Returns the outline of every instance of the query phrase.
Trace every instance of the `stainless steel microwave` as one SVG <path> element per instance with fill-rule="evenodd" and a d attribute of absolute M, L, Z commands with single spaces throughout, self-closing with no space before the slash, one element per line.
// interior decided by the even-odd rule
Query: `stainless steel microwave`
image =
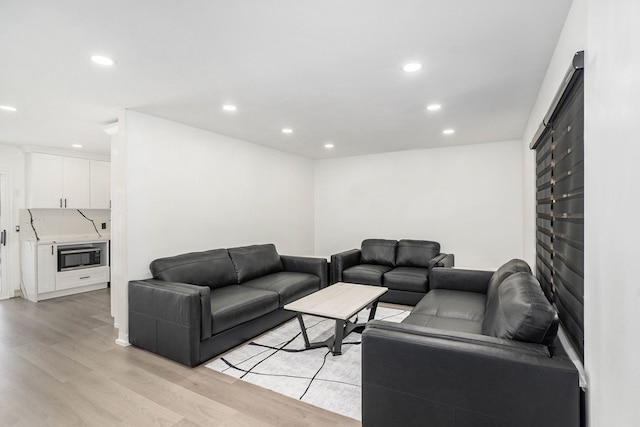
<path fill-rule="evenodd" d="M 94 247 L 66 247 L 62 248 L 58 248 L 58 271 L 65 271 L 101 265 L 101 249 Z"/>

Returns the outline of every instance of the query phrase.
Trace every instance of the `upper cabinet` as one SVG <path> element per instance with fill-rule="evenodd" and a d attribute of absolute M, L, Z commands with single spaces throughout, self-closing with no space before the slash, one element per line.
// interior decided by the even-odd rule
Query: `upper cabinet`
<path fill-rule="evenodd" d="M 90 198 L 90 208 L 110 208 L 111 198 L 111 166 L 110 162 L 91 160 L 90 163 Z"/>
<path fill-rule="evenodd" d="M 27 153 L 26 158 L 26 196 L 28 208 L 110 208 L 110 163 L 106 162 L 70 157 L 39 153 Z"/>
<path fill-rule="evenodd" d="M 43 154 L 30 153 L 26 155 L 26 183 L 27 207 L 32 208 L 50 208 L 63 207 L 63 195 L 62 172 L 63 164 L 62 157 L 58 156 Z"/>
<path fill-rule="evenodd" d="M 67 208 L 85 208 L 90 207 L 90 175 L 90 161 L 85 159 L 66 157 L 62 157 L 62 190 L 61 197 L 63 200 L 62 207 Z"/>

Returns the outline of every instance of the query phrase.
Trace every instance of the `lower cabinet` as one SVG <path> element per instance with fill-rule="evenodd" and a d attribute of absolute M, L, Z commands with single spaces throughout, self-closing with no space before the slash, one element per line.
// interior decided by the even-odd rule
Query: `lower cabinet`
<path fill-rule="evenodd" d="M 21 241 L 22 293 L 24 298 L 34 302 L 47 299 L 105 288 L 110 281 L 109 252 L 109 242 L 105 241 L 89 242 L 73 242 L 61 244 L 53 243 L 44 244 L 30 241 Z M 58 271 L 58 250 L 70 248 L 86 248 L 88 247 L 100 249 L 100 263 L 95 265 L 78 267 L 64 271 Z"/>
<path fill-rule="evenodd" d="M 94 267 L 56 273 L 56 290 L 61 290 L 81 287 L 83 286 L 109 282 L 109 267 L 101 266 L 103 267 Z"/>
<path fill-rule="evenodd" d="M 56 256 L 55 258 L 56 245 L 52 244 L 48 244 L 46 245 L 37 245 L 37 287 L 39 293 L 46 293 L 56 291 Z"/>

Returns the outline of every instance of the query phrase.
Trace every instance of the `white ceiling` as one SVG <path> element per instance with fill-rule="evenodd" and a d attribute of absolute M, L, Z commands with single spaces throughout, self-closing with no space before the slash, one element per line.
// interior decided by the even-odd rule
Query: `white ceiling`
<path fill-rule="evenodd" d="M 313 158 L 335 157 L 432 147 L 520 139 L 572 0 L 214 0 L 121 0 L 99 1 L 73 0 L 0 0 L 0 105 L 14 105 L 19 112 L 0 111 L 0 144 L 69 148 L 74 143 L 82 144 L 87 152 L 108 153 L 109 139 L 102 127 L 116 120 L 119 110 L 128 109 L 154 115 L 240 139 Z M 117 62 L 111 69 L 97 66 L 88 60 L 94 54 L 108 55 Z M 422 62 L 423 70 L 413 74 L 403 73 L 401 66 L 412 59 Z M 236 104 L 239 110 L 230 114 L 220 108 L 226 103 Z M 429 103 L 443 104 L 441 112 L 426 112 Z M 453 136 L 441 135 L 444 128 L 455 128 Z M 294 134 L 283 135 L 282 127 L 294 128 Z M 333 151 L 322 148 L 327 141 L 335 144 Z"/>

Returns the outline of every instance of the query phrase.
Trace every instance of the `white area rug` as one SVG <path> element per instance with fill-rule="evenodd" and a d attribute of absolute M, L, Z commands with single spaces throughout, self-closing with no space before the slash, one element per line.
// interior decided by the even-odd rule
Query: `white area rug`
<path fill-rule="evenodd" d="M 342 354 L 334 357 L 327 347 L 306 350 L 298 321 L 294 318 L 260 337 L 207 364 L 206 367 L 322 408 L 334 412 L 359 420 L 361 419 L 361 334 L 353 332 L 343 339 Z M 336 321 L 308 315 L 303 316 L 310 342 L 323 341 L 333 334 Z M 400 323 L 410 312 L 378 306 L 375 318 Z M 368 319 L 369 311 L 364 309 L 357 317 L 360 322 Z"/>

